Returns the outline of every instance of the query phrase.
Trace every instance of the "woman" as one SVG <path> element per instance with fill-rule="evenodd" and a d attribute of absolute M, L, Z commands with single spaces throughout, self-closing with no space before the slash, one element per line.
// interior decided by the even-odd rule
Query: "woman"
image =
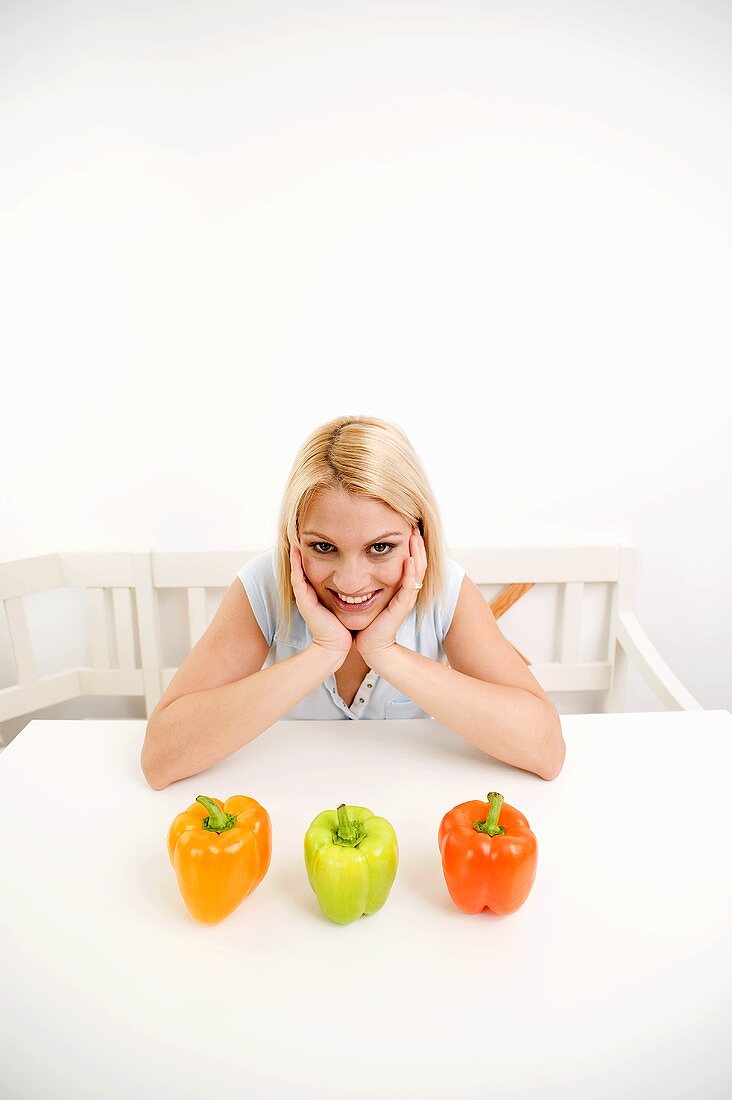
<path fill-rule="evenodd" d="M 149 720 L 140 764 L 148 781 L 156 789 L 201 771 L 244 745 L 282 718 L 346 719 L 435 717 L 492 756 L 551 780 L 560 772 L 566 751 L 555 706 L 499 630 L 487 602 L 461 566 L 446 557 L 439 510 L 418 457 L 402 430 L 390 422 L 370 416 L 337 417 L 308 436 L 293 463 L 280 507 L 277 546 L 250 559 L 238 573 L 208 628 L 176 673 Z"/>

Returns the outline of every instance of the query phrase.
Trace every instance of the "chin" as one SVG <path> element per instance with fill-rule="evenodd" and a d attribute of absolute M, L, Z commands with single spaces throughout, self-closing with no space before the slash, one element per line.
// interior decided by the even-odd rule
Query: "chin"
<path fill-rule="evenodd" d="M 360 615 L 349 614 L 338 609 L 335 609 L 334 613 L 346 626 L 358 619 L 359 625 L 358 629 L 363 629 L 364 624 L 372 622 L 379 614 L 378 610 L 372 609 Z"/>

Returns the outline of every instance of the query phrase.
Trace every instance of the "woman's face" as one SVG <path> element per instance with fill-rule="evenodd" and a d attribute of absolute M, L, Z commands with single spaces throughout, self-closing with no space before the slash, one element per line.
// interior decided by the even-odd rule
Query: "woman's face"
<path fill-rule="evenodd" d="M 350 630 L 363 630 L 388 605 L 401 583 L 405 559 L 409 557 L 410 525 L 384 503 L 346 496 L 336 489 L 319 494 L 300 521 L 300 543 L 304 570 L 318 597 Z M 351 596 L 368 594 L 378 589 L 377 596 L 361 609 L 357 606 L 343 607 L 336 593 Z"/>

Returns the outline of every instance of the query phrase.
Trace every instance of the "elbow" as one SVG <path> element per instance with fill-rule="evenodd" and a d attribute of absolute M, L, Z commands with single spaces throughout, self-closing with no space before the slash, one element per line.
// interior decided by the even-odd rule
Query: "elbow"
<path fill-rule="evenodd" d="M 550 781 L 557 778 L 561 771 L 563 766 L 563 757 L 560 763 L 551 767 L 550 769 L 546 769 L 537 773 L 544 781 Z"/>
<path fill-rule="evenodd" d="M 169 783 L 161 779 L 153 773 L 141 762 L 141 769 L 145 779 L 151 789 L 157 790 L 161 790 L 168 786 Z"/>
<path fill-rule="evenodd" d="M 169 780 L 163 778 L 161 773 L 155 767 L 145 756 L 143 751 L 140 761 L 140 765 L 142 773 L 149 787 L 155 790 L 161 790 L 169 785 Z"/>
<path fill-rule="evenodd" d="M 152 728 L 149 721 L 140 758 L 140 766 L 143 776 L 150 787 L 155 790 L 161 790 L 169 785 L 170 779 L 165 777 L 159 758 L 159 740 Z"/>
<path fill-rule="evenodd" d="M 559 714 L 552 704 L 552 712 L 550 728 L 544 741 L 544 749 L 541 768 L 537 770 L 537 774 L 546 781 L 550 781 L 558 777 L 562 770 L 566 756 L 566 746 L 563 736 Z"/>

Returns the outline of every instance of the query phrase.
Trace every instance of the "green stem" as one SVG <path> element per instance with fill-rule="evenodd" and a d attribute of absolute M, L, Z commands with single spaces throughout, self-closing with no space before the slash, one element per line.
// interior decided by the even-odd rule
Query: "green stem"
<path fill-rule="evenodd" d="M 233 827 L 236 823 L 236 815 L 233 815 L 221 809 L 212 799 L 205 796 L 197 796 L 196 801 L 202 804 L 208 811 L 209 816 L 203 819 L 202 825 L 204 829 L 220 833 Z"/>
<path fill-rule="evenodd" d="M 501 806 L 504 800 L 502 795 L 495 792 L 490 792 L 487 797 L 489 805 L 489 810 L 488 815 L 485 821 L 478 821 L 474 822 L 474 828 L 492 837 L 505 834 L 505 827 L 498 825 L 498 820 L 500 813 Z"/>
<path fill-rule="evenodd" d="M 346 804 L 342 804 L 337 807 L 337 811 L 339 825 L 337 830 L 334 835 L 334 843 L 355 847 L 364 838 L 364 833 L 362 828 L 359 823 L 352 823 L 349 818 L 347 813 Z"/>

